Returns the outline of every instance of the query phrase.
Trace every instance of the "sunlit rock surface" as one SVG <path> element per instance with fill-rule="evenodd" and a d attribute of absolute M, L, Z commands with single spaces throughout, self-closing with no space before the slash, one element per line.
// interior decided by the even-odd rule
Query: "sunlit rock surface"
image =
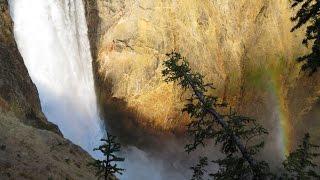
<path fill-rule="evenodd" d="M 88 179 L 96 179 L 95 174 L 95 170 L 87 166 L 93 160 L 90 155 L 78 146 L 75 145 L 68 140 L 63 138 L 57 134 L 50 131 L 38 129 L 24 124 L 15 116 L 10 112 L 3 113 L 0 108 L 0 179 L 6 180 L 7 179 L 70 179 L 74 180 L 81 179 L 87 180 Z"/>
<path fill-rule="evenodd" d="M 152 127 L 162 130 L 168 130 L 181 129 L 187 121 L 187 117 L 179 111 L 183 105 L 184 96 L 181 96 L 181 90 L 172 84 L 165 84 L 161 75 L 162 61 L 166 58 L 164 54 L 175 50 L 187 57 L 194 71 L 198 71 L 205 75 L 208 82 L 213 82 L 216 88 L 215 92 L 237 109 L 244 114 L 256 117 L 265 123 L 275 136 L 285 139 L 293 139 L 305 130 L 309 123 L 303 123 L 311 120 L 304 115 L 316 104 L 316 97 L 319 93 L 319 74 L 308 77 L 303 73 L 299 73 L 299 68 L 294 59 L 308 50 L 300 44 L 303 36 L 303 30 L 290 33 L 292 11 L 287 0 L 191 0 L 118 0 L 108 1 L 100 0 L 96 2 L 87 0 L 87 18 L 96 71 L 97 84 L 101 102 L 110 125 L 121 126 L 121 128 L 130 127 L 136 123 L 148 128 Z M 312 122 L 319 122 L 319 117 L 312 117 Z M 119 125 L 123 118 L 125 125 Z M 291 142 L 285 146 L 290 147 Z"/>

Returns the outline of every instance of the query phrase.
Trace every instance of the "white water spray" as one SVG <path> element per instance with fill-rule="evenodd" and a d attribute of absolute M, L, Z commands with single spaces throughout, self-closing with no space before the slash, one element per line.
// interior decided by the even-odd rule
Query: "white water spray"
<path fill-rule="evenodd" d="M 103 136 L 103 128 L 98 113 L 94 86 L 94 82 L 92 68 L 92 61 L 87 33 L 87 26 L 85 17 L 84 8 L 82 0 L 11 0 L 10 3 L 11 14 L 14 21 L 14 30 L 17 43 L 31 77 L 38 89 L 43 110 L 49 121 L 58 125 L 64 136 L 82 147 L 93 155 L 92 149 L 99 143 L 99 139 Z"/>
<path fill-rule="evenodd" d="M 96 157 L 101 158 L 101 154 L 92 152 L 93 147 L 96 147 L 100 143 L 99 140 L 104 134 L 103 127 L 99 118 L 97 109 L 92 70 L 92 62 L 89 43 L 87 35 L 87 29 L 83 4 L 81 0 L 9 0 L 10 4 L 11 14 L 15 24 L 14 25 L 15 36 L 18 46 L 31 77 L 38 89 L 43 110 L 49 120 L 58 125 L 64 136 L 82 147 Z M 170 167 L 179 168 L 181 163 L 176 161 L 173 165 L 161 159 L 161 157 L 156 157 L 135 147 L 128 147 L 123 149 L 121 156 L 126 158 L 125 162 L 118 164 L 127 170 L 119 179 L 132 180 L 139 180 L 143 179 L 156 180 L 172 180 L 185 179 L 189 177 L 188 173 L 175 172 L 175 169 L 171 170 Z M 171 143 L 169 147 L 173 147 Z"/>

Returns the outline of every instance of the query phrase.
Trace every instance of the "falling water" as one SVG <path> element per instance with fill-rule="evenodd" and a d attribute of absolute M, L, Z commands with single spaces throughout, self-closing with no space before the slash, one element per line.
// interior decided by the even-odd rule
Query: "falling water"
<path fill-rule="evenodd" d="M 10 3 L 11 14 L 14 21 L 14 32 L 17 43 L 31 77 L 38 89 L 43 110 L 49 121 L 58 125 L 64 136 L 82 147 L 93 155 L 92 148 L 98 144 L 100 139 L 103 135 L 103 128 L 100 121 L 97 108 L 92 67 L 92 62 L 89 43 L 87 35 L 87 29 L 83 4 L 81 0 L 11 0 Z"/>

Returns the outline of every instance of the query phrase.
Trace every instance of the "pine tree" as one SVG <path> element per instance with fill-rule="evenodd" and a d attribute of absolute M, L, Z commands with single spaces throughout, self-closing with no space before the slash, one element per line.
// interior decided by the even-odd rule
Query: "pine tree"
<path fill-rule="evenodd" d="M 207 171 L 205 169 L 207 165 L 208 167 L 208 158 L 206 157 L 200 157 L 199 159 L 199 163 L 195 166 L 194 166 L 189 169 L 193 170 L 193 175 L 191 179 L 192 180 L 203 180 L 203 177 Z"/>
<path fill-rule="evenodd" d="M 192 73 L 191 69 L 186 59 L 176 52 L 173 52 L 167 55 L 168 59 L 163 64 L 165 68 L 162 72 L 166 82 L 176 82 L 185 90 L 189 90 L 191 95 L 183 111 L 188 113 L 192 120 L 188 126 L 188 134 L 193 137 L 193 143 L 186 145 L 186 151 L 189 153 L 195 150 L 199 146 L 205 146 L 208 139 L 213 139 L 215 143 L 222 146 L 221 151 L 226 157 L 223 159 L 212 161 L 219 164 L 220 168 L 218 172 L 211 175 L 218 179 L 262 179 L 269 175 L 269 171 L 268 164 L 263 161 L 259 162 L 254 159 L 254 155 L 256 155 L 265 143 L 258 138 L 262 135 L 267 134 L 267 131 L 253 119 L 239 115 L 230 109 L 229 113 L 225 114 L 222 114 L 217 111 L 218 108 L 224 108 L 228 105 L 219 102 L 219 98 L 215 96 L 209 95 L 209 90 L 213 89 L 212 84 L 206 84 L 203 79 L 205 77 L 198 73 Z M 192 168 L 200 173 L 193 176 L 198 178 L 199 180 L 205 170 L 201 170 L 204 164 L 198 168 Z"/>
<path fill-rule="evenodd" d="M 298 58 L 297 60 L 300 62 L 302 61 L 306 63 L 302 65 L 302 70 L 308 70 L 310 71 L 310 75 L 317 71 L 317 70 L 320 65 L 320 1 L 318 0 L 292 0 L 292 4 L 291 7 L 294 8 L 300 5 L 300 9 L 297 11 L 296 15 L 291 18 L 292 21 L 296 22 L 296 25 L 292 28 L 291 32 L 292 32 L 300 28 L 305 25 L 307 26 L 306 34 L 305 37 L 302 42 L 304 45 L 308 47 L 309 43 L 313 43 L 312 47 L 312 51 L 311 53 L 304 56 Z"/>
<path fill-rule="evenodd" d="M 283 164 L 284 167 L 287 172 L 286 175 L 288 179 L 306 180 L 313 179 L 320 179 L 320 174 L 316 173 L 316 169 L 319 166 L 312 161 L 320 155 L 320 154 L 313 151 L 318 150 L 319 150 L 319 146 L 310 143 L 310 135 L 306 134 L 303 139 L 303 141 L 301 145 L 300 144 L 297 150 L 289 154 L 289 155 Z"/>
<path fill-rule="evenodd" d="M 115 141 L 117 137 L 110 135 L 112 134 L 107 133 L 107 138 L 105 139 L 101 139 L 101 141 L 105 143 L 101 145 L 97 148 L 94 148 L 94 151 L 101 151 L 106 159 L 100 160 L 95 160 L 93 163 L 89 164 L 97 168 L 96 176 L 99 178 L 104 178 L 105 180 L 109 180 L 114 178 L 116 173 L 121 174 L 125 170 L 123 169 L 118 167 L 116 163 L 117 162 L 121 162 L 125 160 L 124 158 L 119 157 L 115 155 L 115 153 L 120 151 L 121 145 Z"/>

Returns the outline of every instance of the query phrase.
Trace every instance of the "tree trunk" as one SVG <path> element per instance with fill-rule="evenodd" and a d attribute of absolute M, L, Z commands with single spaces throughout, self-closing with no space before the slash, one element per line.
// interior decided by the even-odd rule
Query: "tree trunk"
<path fill-rule="evenodd" d="M 252 157 L 249 153 L 248 151 L 242 143 L 239 137 L 233 134 L 231 134 L 232 139 L 233 139 L 241 153 L 244 159 L 248 162 L 250 167 L 254 174 L 255 174 L 255 171 L 257 163 Z M 207 108 L 206 111 L 212 115 L 213 122 L 214 121 L 218 122 L 222 127 L 223 128 L 227 130 L 229 129 L 228 125 L 218 112 L 213 108 Z M 193 90 L 199 101 L 203 104 L 205 104 L 205 99 L 203 94 L 197 90 L 197 89 L 191 82 L 190 84 Z"/>

